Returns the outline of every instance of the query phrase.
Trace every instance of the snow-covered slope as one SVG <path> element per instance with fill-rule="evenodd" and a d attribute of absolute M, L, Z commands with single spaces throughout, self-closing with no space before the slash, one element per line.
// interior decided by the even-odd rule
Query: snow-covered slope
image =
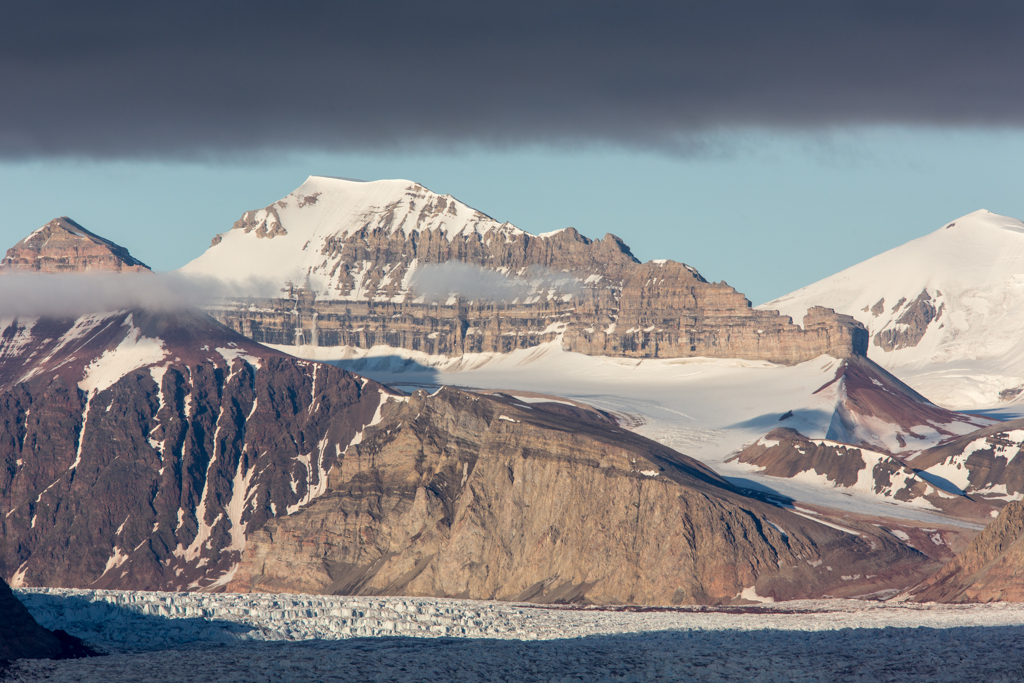
<path fill-rule="evenodd" d="M 825 356 L 790 367 L 759 361 L 699 358 L 646 360 L 583 355 L 566 351 L 558 340 L 505 354 L 467 354 L 455 359 L 381 346 L 368 350 L 351 348 L 277 347 L 309 358 L 335 363 L 351 371 L 406 389 L 438 384 L 499 390 L 532 400 L 544 400 L 545 396 L 584 403 L 615 414 L 628 428 L 701 461 L 738 486 L 771 491 L 800 502 L 868 514 L 939 522 L 936 516 L 904 501 L 824 486 L 817 482 L 782 479 L 751 471 L 751 466 L 728 459 L 776 427 L 791 427 L 810 439 L 828 439 L 902 457 L 994 423 L 989 419 L 952 413 L 932 404 L 868 361 L 847 361 Z"/>
<path fill-rule="evenodd" d="M 357 282 L 352 290 L 339 295 L 339 286 L 348 273 L 342 265 L 359 266 L 346 260 L 341 252 L 346 239 L 360 233 L 369 236 L 380 230 L 385 236 L 402 238 L 396 244 L 415 233 L 434 231 L 449 239 L 479 235 L 497 235 L 507 239 L 525 233 L 509 223 L 501 223 L 447 195 L 439 195 L 414 182 L 406 180 L 383 180 L 368 182 L 311 175 L 300 187 L 281 200 L 263 209 L 246 212 L 232 229 L 215 237 L 209 250 L 181 269 L 181 273 L 203 275 L 243 284 L 259 278 L 263 289 L 251 286 L 249 291 L 267 296 L 278 296 L 281 288 L 291 284 L 297 287 L 305 286 L 325 298 L 366 298 L 358 281 L 370 274 L 359 271 L 352 273 Z"/>
<path fill-rule="evenodd" d="M 952 221 L 938 230 L 759 307 L 799 318 L 812 305 L 823 305 L 855 317 L 868 327 L 871 338 L 868 356 L 940 405 L 958 409 L 986 408 L 1019 397 L 1024 385 L 1024 222 L 981 210 Z"/>

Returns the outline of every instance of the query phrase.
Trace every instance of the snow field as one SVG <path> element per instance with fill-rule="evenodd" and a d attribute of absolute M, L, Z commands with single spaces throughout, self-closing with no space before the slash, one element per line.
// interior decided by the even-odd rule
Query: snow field
<path fill-rule="evenodd" d="M 916 346 L 887 351 L 871 342 L 867 355 L 940 406 L 958 410 L 1005 408 L 1002 391 L 1024 388 L 1024 358 L 1019 341 L 1024 330 L 1024 222 L 980 209 L 925 235 L 758 307 L 763 310 L 777 310 L 800 321 L 810 305 L 823 305 L 855 317 L 868 327 L 870 337 L 883 330 L 907 330 L 907 324 L 899 322 L 911 303 L 924 291 L 937 314 Z"/>
<path fill-rule="evenodd" d="M 542 607 L 524 604 L 421 598 L 375 598 L 296 595 L 155 593 L 32 588 L 16 591 L 37 619 L 49 628 L 63 628 L 111 655 L 83 660 L 19 662 L 6 672 L 9 680 L 32 681 L 428 681 L 823 681 L 1019 681 L 1024 671 L 1024 654 L 1017 645 L 1024 632 L 1024 604 L 919 605 L 840 600 L 787 602 L 764 609 L 760 606 L 712 611 L 699 607 L 652 609 Z"/>
<path fill-rule="evenodd" d="M 705 463 L 740 487 L 758 489 L 806 503 L 870 516 L 979 528 L 975 523 L 953 519 L 917 501 L 906 503 L 873 491 L 873 486 L 841 490 L 812 478 L 787 479 L 765 475 L 760 467 L 730 460 L 731 456 L 778 426 L 792 427 L 811 439 L 824 439 L 830 428 L 839 398 L 834 390 L 816 391 L 834 378 L 840 361 L 827 355 L 790 367 L 760 361 L 703 358 L 643 359 L 591 356 L 565 351 L 558 339 L 527 349 L 520 349 L 507 354 L 472 354 L 451 358 L 384 346 L 362 349 L 347 347 L 270 346 L 305 359 L 331 363 L 361 375 L 406 390 L 440 385 L 499 390 L 510 393 L 528 392 L 527 398 L 536 402 L 538 393 L 587 404 L 614 414 L 628 429 Z M 881 434 L 892 432 L 893 425 L 871 425 Z M 781 423 L 779 417 L 792 410 L 792 417 Z"/>

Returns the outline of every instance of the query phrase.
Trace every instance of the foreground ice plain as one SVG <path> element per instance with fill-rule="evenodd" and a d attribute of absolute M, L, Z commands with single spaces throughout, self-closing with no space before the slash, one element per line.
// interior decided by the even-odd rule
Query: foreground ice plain
<path fill-rule="evenodd" d="M 843 600 L 803 601 L 716 611 L 706 608 L 575 608 L 447 599 L 339 597 L 298 595 L 157 593 L 23 588 L 17 593 L 44 627 L 67 629 L 111 656 L 83 660 L 19 662 L 6 672 L 8 680 L 89 681 L 352 681 L 385 680 L 645 681 L 650 680 L 748 681 L 1018 681 L 1024 678 L 1024 652 L 1018 646 L 1024 631 L 1024 604 L 918 605 Z"/>

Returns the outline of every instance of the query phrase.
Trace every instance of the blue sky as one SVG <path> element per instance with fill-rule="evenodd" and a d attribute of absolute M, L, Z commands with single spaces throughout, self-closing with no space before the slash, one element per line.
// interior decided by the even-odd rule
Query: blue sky
<path fill-rule="evenodd" d="M 244 210 L 263 207 L 293 190 L 311 173 L 368 179 L 403 177 L 417 181 L 437 192 L 448 193 L 486 213 L 536 234 L 572 225 L 591 238 L 610 232 L 622 237 L 640 259 L 670 258 L 691 264 L 710 280 L 724 280 L 759 304 L 936 229 L 963 214 L 980 208 L 1024 218 L 1024 134 L 1014 130 L 918 126 L 910 127 L 837 128 L 826 132 L 735 131 L 710 137 L 698 152 L 668 152 L 611 144 L 483 146 L 463 145 L 454 150 L 419 146 L 412 151 L 251 153 L 204 161 L 117 159 L 90 160 L 56 157 L 0 161 L 1 244 L 6 247 L 54 217 L 67 214 L 86 227 L 125 246 L 156 270 L 173 270 L 203 252 L 213 235 L 228 229 Z"/>

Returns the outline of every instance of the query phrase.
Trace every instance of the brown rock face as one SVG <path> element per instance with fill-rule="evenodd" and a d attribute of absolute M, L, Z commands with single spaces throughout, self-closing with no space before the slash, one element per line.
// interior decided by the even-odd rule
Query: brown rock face
<path fill-rule="evenodd" d="M 841 361 L 832 381 L 818 389 L 815 393 L 834 391 L 839 399 L 826 436 L 830 440 L 858 446 L 862 445 L 883 452 L 894 452 L 913 449 L 914 442 L 925 438 L 919 432 L 922 428 L 935 430 L 945 438 L 953 440 L 967 428 L 974 430 L 990 424 L 990 420 L 948 410 L 935 405 L 868 358 L 855 356 Z M 889 425 L 896 434 L 897 444 L 886 444 L 865 424 L 873 420 L 880 420 Z M 925 469 L 914 462 L 915 469 Z"/>
<path fill-rule="evenodd" d="M 53 273 L 87 271 L 138 272 L 151 270 L 148 266 L 131 256 L 128 250 L 90 232 L 66 216 L 54 220 L 34 232 L 7 251 L 6 255 L 0 262 L 0 271 L 21 271 Z"/>
<path fill-rule="evenodd" d="M 0 578 L 0 661 L 24 658 L 51 658 L 59 656 L 62 651 L 61 643 L 51 632 L 39 625 L 13 593 L 7 582 Z"/>
<path fill-rule="evenodd" d="M 603 421 L 545 411 L 544 406 L 444 389 L 432 397 L 420 392 L 389 410 L 382 421 L 349 449 L 329 476 L 327 492 L 299 513 L 267 522 L 251 539 L 229 590 L 376 595 L 422 595 L 549 602 L 639 603 L 651 604 L 744 602 L 757 596 L 779 599 L 860 594 L 907 584 L 923 572 L 927 560 L 868 525 L 856 526 L 860 536 L 827 527 L 743 495 L 700 463 Z"/>
<path fill-rule="evenodd" d="M 805 316 L 803 330 L 778 312 L 753 310 L 748 299 L 725 283 L 709 283 L 687 265 L 671 262 L 651 263 L 629 267 L 615 309 L 603 303 L 598 289 L 585 290 L 590 296 L 577 304 L 573 322 L 564 335 L 564 345 L 569 350 L 587 354 L 649 358 L 666 358 L 695 356 L 763 359 L 785 364 L 794 364 L 825 354 L 840 358 L 866 354 L 867 334 L 852 317 L 837 314 L 831 309 L 812 307 Z"/>
<path fill-rule="evenodd" d="M 911 591 L 912 599 L 919 602 L 933 602 L 956 603 L 1004 601 L 1019 602 L 1024 601 L 1024 501 L 1013 501 L 1006 505 L 996 520 L 987 526 L 972 542 L 969 547 L 940 570 Z"/>

